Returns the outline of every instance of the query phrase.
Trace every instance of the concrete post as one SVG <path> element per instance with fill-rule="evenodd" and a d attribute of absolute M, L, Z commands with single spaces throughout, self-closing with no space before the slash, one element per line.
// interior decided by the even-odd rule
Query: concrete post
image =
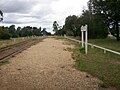
<path fill-rule="evenodd" d="M 83 32 L 84 27 L 82 25 L 81 29 L 82 35 L 82 47 L 84 47 L 84 30 Z"/>
<path fill-rule="evenodd" d="M 84 32 L 82 30 L 82 47 L 84 47 Z"/>
<path fill-rule="evenodd" d="M 84 31 L 85 33 L 85 52 L 87 55 L 88 45 L 88 36 L 87 25 L 81 27 L 82 37 L 82 47 L 84 47 Z"/>
<path fill-rule="evenodd" d="M 88 36 L 87 25 L 85 27 L 86 31 L 85 32 L 86 41 L 85 39 L 85 51 L 87 55 L 88 45 Z"/>

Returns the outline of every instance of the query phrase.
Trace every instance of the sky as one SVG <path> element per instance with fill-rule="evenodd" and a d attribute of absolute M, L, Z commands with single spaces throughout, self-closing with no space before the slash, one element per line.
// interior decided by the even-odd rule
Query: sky
<path fill-rule="evenodd" d="M 60 26 L 64 25 L 65 21 L 65 18 L 69 16 L 70 15 L 81 15 L 82 11 L 82 10 L 87 8 L 87 4 L 88 0 L 0 0 L 0 9 L 4 14 L 3 20 L 0 24 L 2 27 L 2 25 L 7 26 L 13 25 L 13 24 L 17 26 L 15 27 L 22 26 L 20 27 L 27 26 L 34 26 L 40 28 L 38 27 L 46 28 L 47 31 L 53 33 L 52 30 L 52 26 L 54 21 L 58 21 L 57 22 Z"/>

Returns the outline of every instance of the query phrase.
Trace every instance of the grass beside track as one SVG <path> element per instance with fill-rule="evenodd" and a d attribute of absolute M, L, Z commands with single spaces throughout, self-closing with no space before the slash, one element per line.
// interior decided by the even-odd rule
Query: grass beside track
<path fill-rule="evenodd" d="M 4 47 L 15 44 L 21 42 L 32 39 L 37 39 L 41 37 L 21 37 L 19 38 L 12 38 L 9 40 L 0 40 L 0 48 Z"/>
<path fill-rule="evenodd" d="M 14 38 L 14 41 L 13 39 L 7 40 L 0 40 L 0 48 L 8 46 L 9 48 L 10 45 L 17 44 L 18 42 L 18 44 L 22 42 L 30 40 L 28 41 L 31 42 L 33 40 L 40 40 L 38 41 L 43 42 L 41 41 L 47 37 L 28 37 L 30 38 L 26 37 L 24 38 Z M 9 59 L 2 59 L 4 60 L 0 60 L 0 66 L 7 64 L 9 64 Z M 19 45 L 17 45 L 17 48 L 21 46 Z M 36 43 L 35 41 L 34 44 Z M 2 45 L 3 44 L 5 45 Z M 10 49 L 11 49 L 11 48 L 10 47 Z M 15 52 L 16 52 L 16 51 L 15 50 Z M 5 52 L 4 51 L 4 53 L 5 53 Z"/>
<path fill-rule="evenodd" d="M 95 48 L 93 49 L 89 47 L 88 53 L 87 55 L 82 53 L 81 54 L 80 47 L 81 49 L 81 44 L 79 44 L 73 41 L 69 40 L 68 39 L 69 43 L 67 44 L 71 44 L 75 45 L 75 48 L 72 50 L 73 54 L 73 59 L 77 60 L 76 61 L 75 67 L 80 70 L 83 71 L 87 72 L 103 81 L 103 84 L 100 84 L 100 87 L 105 87 L 103 88 L 111 87 L 115 87 L 119 90 L 120 90 L 120 56 L 118 55 L 117 55 L 107 52 L 105 55 L 102 50 Z M 102 41 L 102 39 L 100 45 L 105 44 L 103 43 L 108 41 Z M 96 40 L 94 41 L 94 40 L 90 42 L 96 42 Z M 111 48 L 113 46 L 111 45 L 110 45 Z M 114 43 L 114 44 L 118 44 L 116 43 L 118 42 Z M 109 43 L 108 46 L 109 47 Z M 117 49 L 116 47 L 115 49 Z"/>

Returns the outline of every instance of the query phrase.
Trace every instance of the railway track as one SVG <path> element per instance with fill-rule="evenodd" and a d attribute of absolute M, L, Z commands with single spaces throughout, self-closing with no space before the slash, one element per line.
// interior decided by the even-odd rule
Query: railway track
<path fill-rule="evenodd" d="M 8 58 L 12 57 L 17 54 L 28 48 L 33 45 L 34 45 L 42 40 L 43 38 L 39 39 L 34 39 L 25 41 L 12 45 L 1 48 L 0 49 L 0 61 L 1 61 Z"/>

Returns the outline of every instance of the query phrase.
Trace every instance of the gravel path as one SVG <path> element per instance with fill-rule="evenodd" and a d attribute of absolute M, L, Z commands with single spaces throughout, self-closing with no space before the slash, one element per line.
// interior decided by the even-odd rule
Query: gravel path
<path fill-rule="evenodd" d="M 58 40 L 51 38 L 46 38 L 48 39 L 44 39 L 43 42 L 38 43 L 38 44 L 31 47 L 21 53 L 10 59 L 10 64 L 4 65 L 0 67 L 0 90 L 98 90 L 98 83 L 102 82 L 96 78 L 95 78 L 90 75 L 88 76 L 90 77 L 86 77 L 87 73 L 76 70 L 73 66 L 75 63 L 73 59 L 71 57 L 71 53 L 63 49 L 68 47 L 68 45 L 64 45 L 62 40 Z"/>

